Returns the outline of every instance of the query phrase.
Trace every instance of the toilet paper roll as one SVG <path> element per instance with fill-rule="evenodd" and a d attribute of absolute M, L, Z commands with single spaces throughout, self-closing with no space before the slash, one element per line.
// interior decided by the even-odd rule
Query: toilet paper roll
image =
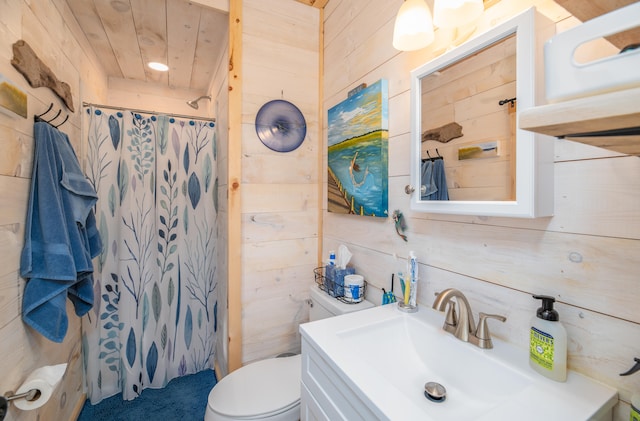
<path fill-rule="evenodd" d="M 67 363 L 51 366 L 46 366 L 38 368 L 31 373 L 15 393 L 19 394 L 28 392 L 32 389 L 38 389 L 40 392 L 34 400 L 30 401 L 23 399 L 17 399 L 12 402 L 17 408 L 27 411 L 41 407 L 49 400 L 54 390 L 61 380 L 66 370 Z"/>

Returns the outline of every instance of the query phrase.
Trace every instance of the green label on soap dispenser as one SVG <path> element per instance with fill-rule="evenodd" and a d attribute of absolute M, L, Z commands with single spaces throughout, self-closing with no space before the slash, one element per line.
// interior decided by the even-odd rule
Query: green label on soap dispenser
<path fill-rule="evenodd" d="M 638 410 L 635 406 L 631 405 L 630 421 L 640 421 L 640 410 Z"/>
<path fill-rule="evenodd" d="M 531 327 L 530 334 L 530 359 L 542 367 L 549 370 L 553 370 L 554 352 L 554 337 L 533 327 Z"/>

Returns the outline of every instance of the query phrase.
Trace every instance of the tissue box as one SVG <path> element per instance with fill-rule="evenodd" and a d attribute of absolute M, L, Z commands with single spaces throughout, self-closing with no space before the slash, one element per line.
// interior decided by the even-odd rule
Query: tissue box
<path fill-rule="evenodd" d="M 342 269 L 334 265 L 327 265 L 325 268 L 325 283 L 326 290 L 328 294 L 334 297 L 340 297 L 344 296 L 344 278 L 346 275 L 355 274 L 355 268 L 349 267 Z"/>

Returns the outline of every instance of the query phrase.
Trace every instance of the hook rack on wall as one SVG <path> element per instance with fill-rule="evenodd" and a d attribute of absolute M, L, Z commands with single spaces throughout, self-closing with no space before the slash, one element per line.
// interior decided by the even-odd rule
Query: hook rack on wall
<path fill-rule="evenodd" d="M 69 116 L 68 114 L 67 114 L 62 122 L 58 124 L 53 124 L 52 122 L 59 117 L 62 111 L 60 108 L 53 118 L 48 119 L 48 117 L 44 118 L 45 115 L 50 112 L 53 108 L 54 103 L 50 103 L 50 105 L 48 109 L 43 113 L 38 115 L 34 115 L 34 122 L 45 122 L 56 128 L 60 127 L 62 125 L 68 120 Z"/>
<path fill-rule="evenodd" d="M 430 161 L 434 161 L 439 159 L 443 159 L 443 158 L 440 154 L 437 148 L 435 148 L 436 156 L 431 156 L 431 155 L 428 149 L 426 152 L 428 158 L 424 158 L 423 157 L 422 162 Z"/>

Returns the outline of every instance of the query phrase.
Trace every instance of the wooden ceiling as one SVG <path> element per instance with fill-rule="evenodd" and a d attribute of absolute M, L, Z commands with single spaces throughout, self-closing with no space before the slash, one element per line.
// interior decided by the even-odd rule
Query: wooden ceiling
<path fill-rule="evenodd" d="M 86 36 L 109 77 L 156 83 L 176 89 L 188 89 L 206 92 L 213 77 L 213 73 L 226 47 L 226 34 L 228 30 L 228 2 L 215 0 L 67 0 L 68 5 Z M 162 62 L 169 66 L 169 72 L 152 71 L 146 64 L 150 61 Z M 225 4 L 227 10 L 217 4 Z"/>
<path fill-rule="evenodd" d="M 584 22 L 609 12 L 636 2 L 638 0 L 591 0 L 587 1 L 583 0 L 554 0 L 560 5 L 582 22 Z M 631 44 L 640 42 L 640 28 L 634 28 L 634 29 L 611 35 L 607 38 L 612 44 L 621 49 Z"/>
<path fill-rule="evenodd" d="M 109 77 L 127 79 L 160 84 L 169 88 L 194 90 L 206 93 L 216 68 L 226 47 L 226 34 L 228 30 L 229 0 L 66 0 L 71 10 Z M 555 0 L 579 19 L 585 21 L 633 2 L 633 0 Z M 158 72 L 147 67 L 148 61 L 158 61 L 169 65 L 169 72 Z M 322 10 L 329 0 L 294 0 Z M 609 39 L 619 47 L 628 44 L 630 34 L 623 34 Z M 485 0 L 488 6 L 500 0 Z M 639 28 L 631 37 L 638 40 Z"/>

